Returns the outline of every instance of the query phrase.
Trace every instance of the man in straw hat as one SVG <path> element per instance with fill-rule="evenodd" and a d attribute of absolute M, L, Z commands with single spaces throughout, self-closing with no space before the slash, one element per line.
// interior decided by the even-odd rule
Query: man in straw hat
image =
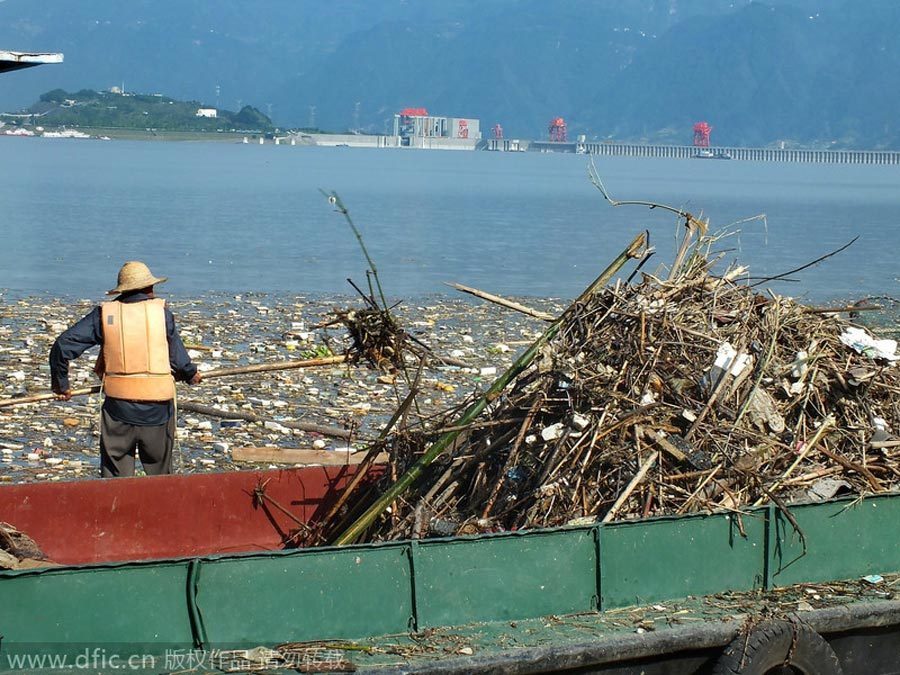
<path fill-rule="evenodd" d="M 146 475 L 171 474 L 175 433 L 174 401 L 176 380 L 199 384 L 201 376 L 187 353 L 177 331 L 173 315 L 163 300 L 154 296 L 154 285 L 167 281 L 165 277 L 155 277 L 144 262 L 128 261 L 119 270 L 117 286 L 107 293 L 118 297 L 97 307 L 58 337 L 50 352 L 52 389 L 60 400 L 70 400 L 71 394 L 68 373 L 68 363 L 92 346 L 103 345 L 95 370 L 102 379 L 105 396 L 101 417 L 101 476 L 134 476 L 136 449 Z"/>

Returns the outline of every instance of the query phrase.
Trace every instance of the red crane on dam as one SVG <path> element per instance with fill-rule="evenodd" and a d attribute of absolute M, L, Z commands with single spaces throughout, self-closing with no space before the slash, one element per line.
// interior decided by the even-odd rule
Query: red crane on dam
<path fill-rule="evenodd" d="M 710 135 L 713 127 L 704 121 L 694 123 L 693 130 L 693 145 L 696 147 L 708 148 L 710 145 Z"/>
<path fill-rule="evenodd" d="M 549 125 L 549 140 L 552 142 L 567 142 L 567 128 L 565 120 L 561 117 L 552 119 Z"/>

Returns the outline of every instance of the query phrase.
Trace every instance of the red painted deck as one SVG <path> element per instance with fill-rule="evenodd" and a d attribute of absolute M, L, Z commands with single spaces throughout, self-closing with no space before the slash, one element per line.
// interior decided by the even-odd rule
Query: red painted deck
<path fill-rule="evenodd" d="M 276 470 L 230 472 L 12 485 L 0 486 L 0 518 L 33 538 L 48 558 L 58 563 L 73 564 L 180 557 L 283 548 L 284 537 L 299 526 L 271 503 L 264 508 L 254 504 L 253 491 L 262 480 L 267 495 L 305 522 L 320 516 L 353 474 L 354 467 L 307 467 Z"/>

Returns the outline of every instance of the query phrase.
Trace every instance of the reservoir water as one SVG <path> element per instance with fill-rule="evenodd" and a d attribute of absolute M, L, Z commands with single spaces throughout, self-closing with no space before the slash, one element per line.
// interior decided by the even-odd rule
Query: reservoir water
<path fill-rule="evenodd" d="M 504 295 L 574 297 L 641 229 L 649 229 L 659 263 L 670 262 L 677 225 L 673 214 L 641 207 L 610 207 L 587 179 L 588 157 L 577 155 L 300 147 L 263 145 L 0 138 L 5 177 L 0 182 L 0 288 L 13 295 L 44 294 L 97 298 L 113 284 L 119 265 L 127 259 L 144 259 L 157 274 L 169 276 L 166 293 L 187 296 L 213 291 L 248 292 L 352 293 L 347 276 L 364 285 L 366 264 L 351 230 L 318 190 L 336 191 L 349 208 L 390 295 L 407 298 L 448 291 L 443 281 L 455 281 Z M 848 250 L 771 288 L 777 292 L 816 301 L 900 294 L 895 242 L 900 232 L 900 174 L 896 167 L 762 163 L 733 161 L 597 158 L 596 167 L 613 198 L 645 200 L 681 207 L 709 218 L 712 231 L 763 213 L 766 217 L 741 223 L 738 233 L 718 242 L 726 263 L 737 259 L 750 265 L 754 276 L 775 275 L 798 267 L 858 237 Z"/>

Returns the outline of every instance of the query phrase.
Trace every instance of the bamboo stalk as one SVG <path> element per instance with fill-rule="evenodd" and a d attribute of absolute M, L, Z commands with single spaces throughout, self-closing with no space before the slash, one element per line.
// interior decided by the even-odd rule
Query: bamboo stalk
<path fill-rule="evenodd" d="M 868 444 L 873 449 L 890 449 L 896 447 L 900 447 L 900 440 L 890 440 L 886 441 L 873 441 Z"/>
<path fill-rule="evenodd" d="M 544 321 L 553 321 L 556 317 L 550 314 L 533 309 L 511 300 L 477 289 L 453 282 L 445 282 L 445 284 L 455 289 L 487 301 Z"/>
<path fill-rule="evenodd" d="M 496 399 L 513 379 L 528 367 L 546 343 L 554 337 L 573 308 L 577 306 L 610 281 L 628 260 L 637 257 L 646 244 L 646 233 L 641 233 L 596 279 L 560 317 L 554 321 L 540 337 L 491 385 L 489 389 L 465 410 L 453 426 L 464 426 L 476 418 L 490 402 Z M 355 542 L 394 500 L 419 479 L 425 469 L 444 452 L 461 432 L 452 430 L 441 435 L 423 454 L 384 494 L 335 540 L 336 545 L 345 545 Z"/>
<path fill-rule="evenodd" d="M 854 305 L 845 305 L 847 306 L 831 307 L 806 307 L 801 310 L 805 314 L 843 313 L 850 313 L 862 311 L 877 311 L 883 309 L 881 306 L 875 305 L 862 305 L 858 306 Z"/>

